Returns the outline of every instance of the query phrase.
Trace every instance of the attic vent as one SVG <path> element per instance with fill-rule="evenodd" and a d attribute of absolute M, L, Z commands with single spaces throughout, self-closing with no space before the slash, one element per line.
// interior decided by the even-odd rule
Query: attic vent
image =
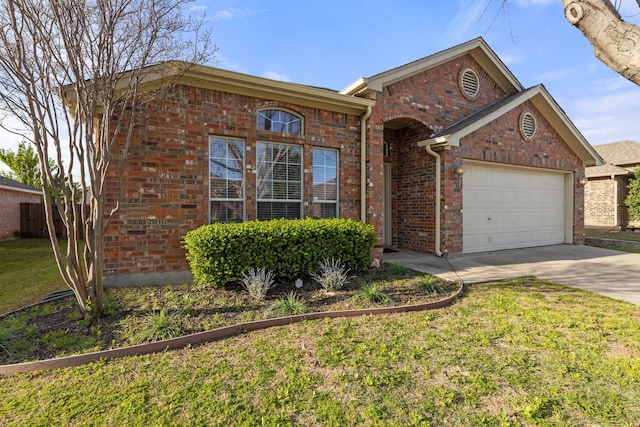
<path fill-rule="evenodd" d="M 520 130 L 522 135 L 525 139 L 529 140 L 533 138 L 536 132 L 536 121 L 534 116 L 530 112 L 526 112 L 521 115 L 520 122 Z"/>
<path fill-rule="evenodd" d="M 473 99 L 478 95 L 479 89 L 479 80 L 478 76 L 474 70 L 467 68 L 462 71 L 460 75 L 459 84 L 463 94 L 468 98 Z"/>

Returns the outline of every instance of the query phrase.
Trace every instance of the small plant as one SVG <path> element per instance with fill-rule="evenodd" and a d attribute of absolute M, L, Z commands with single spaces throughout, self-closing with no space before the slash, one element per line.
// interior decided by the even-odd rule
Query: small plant
<path fill-rule="evenodd" d="M 353 277 L 348 275 L 349 271 L 343 263 L 342 265 L 339 259 L 329 258 L 324 260 L 320 263 L 319 272 L 311 273 L 311 277 L 327 291 L 334 291 L 340 289 L 350 282 Z"/>
<path fill-rule="evenodd" d="M 0 350 L 10 356 L 11 356 L 10 349 L 16 337 L 15 330 L 0 326 Z"/>
<path fill-rule="evenodd" d="M 393 302 L 391 298 L 386 294 L 380 291 L 376 283 L 369 283 L 361 286 L 356 293 L 356 297 L 361 299 L 379 304 L 389 303 Z"/>
<path fill-rule="evenodd" d="M 426 274 L 418 279 L 418 283 L 425 293 L 434 295 L 438 295 L 446 293 L 446 289 L 442 281 L 438 278 L 430 274 Z"/>
<path fill-rule="evenodd" d="M 392 273 L 402 275 L 408 273 L 409 269 L 405 266 L 400 264 L 392 263 L 390 265 L 390 269 Z"/>
<path fill-rule="evenodd" d="M 272 317 L 278 317 L 303 314 L 307 311 L 307 306 L 300 296 L 294 291 L 292 291 L 275 301 L 267 310 L 268 315 Z"/>
<path fill-rule="evenodd" d="M 274 274 L 265 268 L 255 269 L 250 267 L 247 272 L 244 273 L 241 279 L 243 286 L 248 292 L 251 297 L 258 301 L 263 301 L 266 297 L 268 290 L 274 286 Z"/>
<path fill-rule="evenodd" d="M 163 308 L 159 311 L 155 311 L 148 314 L 143 320 L 142 330 L 139 334 L 139 340 L 145 342 L 150 342 L 173 338 L 181 335 L 183 331 L 179 323 L 179 318 L 180 312 L 168 313 L 166 309 Z"/>

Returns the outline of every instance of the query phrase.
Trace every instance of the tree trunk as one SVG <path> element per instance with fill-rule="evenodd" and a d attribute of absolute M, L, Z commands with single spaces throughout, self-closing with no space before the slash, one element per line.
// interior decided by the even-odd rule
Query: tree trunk
<path fill-rule="evenodd" d="M 563 0 L 565 15 L 569 22 L 578 28 L 587 38 L 594 48 L 595 56 L 612 69 L 634 83 L 640 85 L 640 27 L 624 21 L 613 5 L 609 0 Z"/>

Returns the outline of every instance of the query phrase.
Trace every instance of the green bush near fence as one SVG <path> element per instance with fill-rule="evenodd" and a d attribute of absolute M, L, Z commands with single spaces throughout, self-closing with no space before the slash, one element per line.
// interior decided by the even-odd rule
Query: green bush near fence
<path fill-rule="evenodd" d="M 203 226 L 188 233 L 184 238 L 184 245 L 194 280 L 198 284 L 221 286 L 233 279 L 238 278 L 251 267 L 271 270 L 279 277 L 285 279 L 293 279 L 305 276 L 317 269 L 321 261 L 328 258 L 338 259 L 349 268 L 355 271 L 366 269 L 370 264 L 371 250 L 376 238 L 373 227 L 358 221 L 349 219 L 312 219 L 290 220 L 281 219 L 266 221 L 253 221 L 241 223 L 219 223 Z"/>

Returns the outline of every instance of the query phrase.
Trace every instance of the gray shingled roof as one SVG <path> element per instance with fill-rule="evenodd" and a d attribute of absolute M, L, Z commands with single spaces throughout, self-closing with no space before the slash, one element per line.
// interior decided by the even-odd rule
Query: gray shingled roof
<path fill-rule="evenodd" d="M 13 187 L 21 190 L 40 191 L 39 189 L 19 182 L 5 177 L 4 176 L 0 176 L 0 186 L 4 186 Z"/>
<path fill-rule="evenodd" d="M 512 95 L 493 103 L 482 109 L 477 111 L 457 122 L 437 132 L 430 137 L 435 138 L 439 136 L 453 134 L 480 120 L 509 103 L 519 98 L 526 98 L 530 92 L 536 89 L 540 85 L 538 85 Z"/>
<path fill-rule="evenodd" d="M 594 148 L 603 159 L 607 163 L 614 165 L 640 164 L 640 143 L 628 140 L 594 146 Z"/>

